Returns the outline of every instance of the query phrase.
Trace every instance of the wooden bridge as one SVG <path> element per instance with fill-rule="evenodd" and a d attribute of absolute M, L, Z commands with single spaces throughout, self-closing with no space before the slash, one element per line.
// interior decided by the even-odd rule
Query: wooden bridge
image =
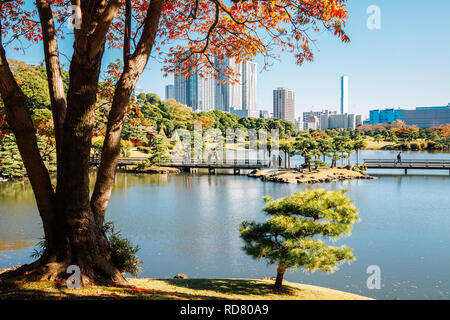
<path fill-rule="evenodd" d="M 160 164 L 164 167 L 178 168 L 184 171 L 189 170 L 193 173 L 199 169 L 208 169 L 210 174 L 214 174 L 216 169 L 232 169 L 235 174 L 240 174 L 240 170 L 252 170 L 265 168 L 269 168 L 269 162 L 264 160 L 258 160 L 242 159 L 238 160 L 232 159 L 230 160 L 227 159 L 220 161 L 215 160 L 207 161 L 202 160 L 198 161 L 176 162 L 170 162 L 166 164 Z M 147 160 L 149 158 L 137 157 L 134 158 L 130 157 L 128 158 L 119 158 L 117 166 L 120 168 L 141 163 Z M 91 158 L 90 163 L 91 166 L 99 166 L 101 160 L 97 158 Z"/>
<path fill-rule="evenodd" d="M 407 174 L 409 169 L 430 170 L 449 170 L 450 175 L 450 160 L 446 160 L 434 159 L 431 160 L 427 159 L 403 159 L 399 161 L 395 159 L 364 159 L 364 163 L 363 166 L 368 169 L 401 169 L 405 170 L 405 174 Z"/>

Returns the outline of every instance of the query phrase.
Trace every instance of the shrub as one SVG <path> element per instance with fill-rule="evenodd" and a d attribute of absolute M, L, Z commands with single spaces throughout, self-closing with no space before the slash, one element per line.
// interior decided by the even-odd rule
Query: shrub
<path fill-rule="evenodd" d="M 149 166 L 150 165 L 150 161 L 148 160 L 144 161 L 143 161 L 137 164 L 135 168 L 137 170 L 142 170 Z"/>
<path fill-rule="evenodd" d="M 120 145 L 120 152 L 121 156 L 125 157 L 129 157 L 130 156 L 130 152 L 133 146 L 132 142 L 128 140 L 121 140 Z"/>
<path fill-rule="evenodd" d="M 133 246 L 129 240 L 123 237 L 119 231 L 116 231 L 113 222 L 106 222 L 103 226 L 103 230 L 109 242 L 111 249 L 111 255 L 112 261 L 115 267 L 119 269 L 123 273 L 129 273 L 136 277 L 139 272 L 141 268 L 139 266 L 141 263 L 137 256 L 137 252 L 141 249 L 137 246 Z"/>
<path fill-rule="evenodd" d="M 419 143 L 415 142 L 411 142 L 410 145 L 410 150 L 416 151 L 421 150 L 421 145 Z"/>
<path fill-rule="evenodd" d="M 328 168 L 329 166 L 330 165 L 326 162 L 320 160 L 316 160 L 313 162 L 316 169 L 320 167 L 323 167 Z"/>
<path fill-rule="evenodd" d="M 150 153 L 150 148 L 148 147 L 142 146 L 138 146 L 137 149 L 138 151 L 148 154 Z"/>

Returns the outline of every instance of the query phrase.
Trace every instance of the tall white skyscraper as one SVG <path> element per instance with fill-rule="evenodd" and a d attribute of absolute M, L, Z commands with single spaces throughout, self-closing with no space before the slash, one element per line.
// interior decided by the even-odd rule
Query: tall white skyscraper
<path fill-rule="evenodd" d="M 349 80 L 348 76 L 345 76 L 345 75 L 341 77 L 341 114 L 345 114 L 349 112 L 349 94 L 348 92 Z"/>
<path fill-rule="evenodd" d="M 213 73 L 207 71 L 203 73 L 203 78 L 198 73 L 194 73 L 188 78 L 180 74 L 175 74 L 175 83 L 174 88 L 175 100 L 191 108 L 195 111 L 208 111 L 214 109 L 214 89 L 215 83 Z"/>
<path fill-rule="evenodd" d="M 248 62 L 242 64 L 242 110 L 248 110 L 248 115 L 251 117 L 258 117 L 259 113 L 257 109 L 257 64 L 253 62 L 248 61 Z"/>
<path fill-rule="evenodd" d="M 293 122 L 295 121 L 295 96 L 293 91 L 286 88 L 280 87 L 273 91 L 273 108 L 274 112 L 273 113 L 273 117 L 276 118 L 286 120 Z"/>

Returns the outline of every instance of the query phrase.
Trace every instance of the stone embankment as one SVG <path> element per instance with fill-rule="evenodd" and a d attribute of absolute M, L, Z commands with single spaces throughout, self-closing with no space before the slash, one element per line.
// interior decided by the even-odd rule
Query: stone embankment
<path fill-rule="evenodd" d="M 356 180 L 375 179 L 374 177 L 370 176 L 363 171 L 355 171 L 351 169 L 341 168 L 319 168 L 317 169 L 311 169 L 311 173 L 305 168 L 302 173 L 294 169 L 278 169 L 256 170 L 248 174 L 249 177 L 259 178 L 263 181 L 281 183 L 310 184 L 338 182 Z"/>

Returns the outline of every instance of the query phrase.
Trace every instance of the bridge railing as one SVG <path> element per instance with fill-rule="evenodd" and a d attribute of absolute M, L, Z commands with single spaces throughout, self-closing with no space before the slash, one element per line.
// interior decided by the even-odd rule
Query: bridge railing
<path fill-rule="evenodd" d="M 212 159 L 214 160 L 197 160 L 179 161 L 175 161 L 169 162 L 169 165 L 202 165 L 207 166 L 209 165 L 214 166 L 218 165 L 229 166 L 237 165 L 260 166 L 267 166 L 269 165 L 269 161 L 265 160 L 261 160 L 239 159 L 222 159 L 218 160 Z"/>
<path fill-rule="evenodd" d="M 119 161 L 119 163 L 127 162 L 130 163 L 136 163 L 145 161 L 149 158 L 147 157 L 120 157 L 118 161 Z M 98 163 L 100 162 L 100 158 L 96 157 L 91 157 L 90 160 L 91 163 Z"/>
<path fill-rule="evenodd" d="M 392 166 L 401 167 L 408 167 L 412 168 L 416 167 L 435 168 L 450 168 L 450 159 L 403 159 L 399 160 L 395 159 L 364 159 L 364 166 L 372 168 L 377 167 L 381 168 L 384 167 L 394 167 Z"/>
<path fill-rule="evenodd" d="M 170 161 L 167 165 L 181 166 L 185 165 L 187 166 L 191 165 L 208 166 L 208 165 L 215 166 L 219 165 L 228 166 L 238 165 L 239 166 L 269 166 L 269 160 L 236 159 L 221 159 L 217 160 L 213 159 L 209 160 L 210 161 L 201 159 L 201 160 L 190 159 L 186 161 L 181 160 L 179 161 Z M 118 165 L 131 164 L 135 164 L 146 161 L 149 157 L 120 157 L 118 161 Z M 92 157 L 90 159 L 91 164 L 100 164 L 100 158 Z"/>

